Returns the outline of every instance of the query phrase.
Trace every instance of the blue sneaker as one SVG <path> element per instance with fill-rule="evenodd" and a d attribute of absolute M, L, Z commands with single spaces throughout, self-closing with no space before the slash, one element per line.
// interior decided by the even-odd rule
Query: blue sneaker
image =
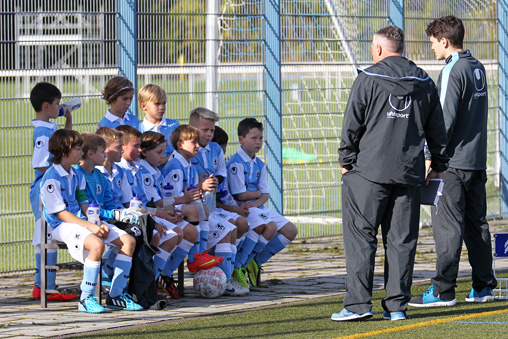
<path fill-rule="evenodd" d="M 95 314 L 99 313 L 103 313 L 106 311 L 104 307 L 100 305 L 96 298 L 92 295 L 91 295 L 86 298 L 80 301 L 78 305 L 78 310 L 82 312 L 92 313 Z"/>
<path fill-rule="evenodd" d="M 395 321 L 402 320 L 406 320 L 406 317 L 405 312 L 395 311 L 397 312 L 392 312 L 384 311 L 383 314 L 383 319 L 388 320 Z"/>
<path fill-rule="evenodd" d="M 493 300 L 492 289 L 488 287 L 484 287 L 480 292 L 477 292 L 473 287 L 469 295 L 465 299 L 466 302 L 477 302 L 482 303 L 490 301 L 488 300 Z"/>
<path fill-rule="evenodd" d="M 143 309 L 143 307 L 133 301 L 131 296 L 126 293 L 124 293 L 119 296 L 113 298 L 109 296 L 107 297 L 105 306 L 108 308 L 114 309 L 118 309 L 132 311 L 138 311 Z"/>
<path fill-rule="evenodd" d="M 344 308 L 341 312 L 332 314 L 331 319 L 331 320 L 336 321 L 350 321 L 367 319 L 372 317 L 373 315 L 371 311 L 366 312 L 362 314 L 359 314 L 351 312 Z"/>
<path fill-rule="evenodd" d="M 428 290 L 421 296 L 413 299 L 407 304 L 414 307 L 423 307 L 446 306 L 452 306 L 456 304 L 456 298 L 450 299 L 440 299 L 440 297 L 435 297 L 433 294 L 434 287 L 431 285 Z"/>

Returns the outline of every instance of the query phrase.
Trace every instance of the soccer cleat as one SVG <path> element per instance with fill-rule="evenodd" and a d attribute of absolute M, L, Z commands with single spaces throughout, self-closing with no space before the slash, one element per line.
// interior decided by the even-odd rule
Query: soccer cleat
<path fill-rule="evenodd" d="M 437 297 L 433 295 L 434 288 L 432 284 L 427 291 L 423 293 L 423 295 L 413 299 L 407 304 L 414 307 L 437 307 L 452 306 L 456 304 L 456 298 L 450 299 L 440 299 L 439 295 Z"/>
<path fill-rule="evenodd" d="M 331 320 L 336 321 L 352 321 L 368 319 L 372 317 L 373 315 L 371 311 L 366 312 L 362 314 L 355 313 L 351 312 L 344 308 L 341 312 L 332 314 L 331 319 Z"/>
<path fill-rule="evenodd" d="M 490 301 L 488 300 L 493 300 L 492 289 L 488 287 L 484 287 L 480 292 L 477 292 L 473 287 L 470 293 L 465 299 L 466 302 L 473 302 L 482 303 Z"/>
<path fill-rule="evenodd" d="M 175 281 L 173 277 L 170 277 L 160 274 L 157 280 L 157 283 L 158 287 L 162 289 L 167 295 L 173 299 L 179 299 L 180 295 L 176 286 Z"/>
<path fill-rule="evenodd" d="M 210 268 L 218 265 L 223 262 L 224 258 L 222 257 L 216 256 L 212 256 L 206 251 L 207 252 L 198 253 L 194 255 L 194 260 L 191 264 L 188 260 L 187 262 L 187 266 L 189 271 L 191 272 L 195 272 L 199 270 L 209 269 Z"/>
<path fill-rule="evenodd" d="M 260 282 L 260 268 L 254 258 L 248 265 L 247 268 L 249 280 L 252 286 L 257 286 Z"/>
<path fill-rule="evenodd" d="M 132 311 L 138 311 L 143 309 L 143 307 L 133 301 L 131 296 L 126 293 L 124 293 L 120 295 L 120 296 L 112 298 L 113 297 L 108 296 L 106 300 L 106 307 L 109 308 L 114 309 L 118 309 Z"/>
<path fill-rule="evenodd" d="M 397 312 L 392 312 L 384 311 L 383 314 L 383 319 L 388 320 L 395 321 L 402 320 L 406 320 L 406 317 L 405 312 L 395 311 Z"/>
<path fill-rule="evenodd" d="M 247 281 L 247 277 L 243 268 L 236 268 L 233 271 L 233 273 L 232 277 L 237 283 L 243 287 L 248 288 L 249 288 L 249 285 Z"/>
<path fill-rule="evenodd" d="M 52 293 L 47 296 L 47 300 L 50 301 L 70 301 L 76 298 L 77 296 L 78 295 L 74 294 L 56 293 Z M 36 300 L 40 300 L 41 296 L 41 292 L 39 287 L 35 285 L 34 285 L 32 293 L 33 298 Z"/>
<path fill-rule="evenodd" d="M 234 296 L 242 296 L 247 294 L 251 291 L 249 289 L 241 285 L 233 279 L 232 279 L 227 282 L 226 287 L 226 288 L 223 294 L 225 295 Z"/>
<path fill-rule="evenodd" d="M 78 306 L 78 310 L 82 312 L 92 313 L 96 314 L 97 313 L 103 313 L 106 311 L 104 307 L 99 304 L 96 298 L 92 295 L 90 295 L 84 299 L 79 302 Z"/>

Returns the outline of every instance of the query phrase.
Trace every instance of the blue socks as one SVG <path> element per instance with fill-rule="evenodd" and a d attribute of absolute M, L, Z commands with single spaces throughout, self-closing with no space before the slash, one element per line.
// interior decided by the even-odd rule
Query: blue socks
<path fill-rule="evenodd" d="M 235 268 L 241 268 L 246 264 L 248 256 L 249 256 L 256 245 L 260 236 L 253 230 L 249 230 L 245 238 L 236 255 L 236 259 L 234 265 Z"/>
<path fill-rule="evenodd" d="M 84 299 L 91 295 L 93 295 L 96 287 L 97 281 L 99 275 L 100 265 L 100 261 L 92 261 L 87 258 L 84 263 L 83 274 L 83 278 L 82 282 L 80 286 L 82 292 L 81 295 L 80 300 Z"/>
<path fill-rule="evenodd" d="M 268 243 L 262 251 L 258 253 L 255 257 L 256 262 L 260 266 L 267 262 L 271 257 L 278 253 L 286 247 L 290 242 L 284 235 L 278 234 L 271 240 Z"/>
<path fill-rule="evenodd" d="M 223 262 L 218 265 L 219 268 L 225 273 L 227 280 L 230 280 L 233 272 L 233 269 L 232 256 L 230 243 L 220 243 L 215 246 L 215 256 L 219 256 L 224 258 Z"/>
<path fill-rule="evenodd" d="M 188 241 L 183 239 L 179 246 L 178 245 L 172 253 L 170 258 L 164 267 L 162 274 L 169 277 L 173 277 L 173 272 L 177 269 L 179 265 L 185 258 L 189 254 L 189 250 L 193 247 L 193 244 Z"/>
<path fill-rule="evenodd" d="M 261 234 L 257 243 L 252 251 L 249 255 L 245 263 L 246 264 L 250 263 L 251 260 L 254 259 L 255 256 L 264 249 L 268 242 Z"/>
<path fill-rule="evenodd" d="M 170 253 L 160 248 L 158 248 L 160 252 L 153 257 L 154 261 L 155 275 L 155 280 L 158 280 L 157 279 L 162 272 L 167 263 L 170 256 Z"/>
<path fill-rule="evenodd" d="M 117 254 L 118 254 L 119 248 L 115 246 L 109 246 L 109 247 L 107 251 L 103 256 L 108 258 L 102 268 L 103 273 L 103 277 L 107 280 L 111 280 L 114 274 L 114 266 Z"/>
<path fill-rule="evenodd" d="M 125 288 L 127 284 L 132 263 L 132 257 L 122 254 L 118 254 L 115 261 L 114 265 L 115 269 L 110 292 L 109 294 L 111 298 L 117 297 L 117 296 L 121 295 Z"/>

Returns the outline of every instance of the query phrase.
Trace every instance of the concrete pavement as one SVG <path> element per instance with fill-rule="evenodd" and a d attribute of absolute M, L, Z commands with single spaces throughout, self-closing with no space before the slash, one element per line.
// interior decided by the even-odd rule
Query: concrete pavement
<path fill-rule="evenodd" d="M 69 302 L 49 302 L 48 308 L 41 310 L 39 302 L 31 298 L 33 274 L 11 275 L 0 276 L 0 338 L 36 338 L 62 336 L 100 330 L 160 322 L 175 319 L 181 319 L 234 311 L 241 311 L 299 301 L 304 301 L 316 298 L 337 296 L 337 311 L 341 309 L 340 298 L 345 292 L 346 269 L 342 241 L 340 237 L 298 240 L 263 266 L 262 285 L 253 289 L 249 295 L 240 297 L 223 296 L 217 299 L 205 299 L 197 298 L 192 289 L 192 275 L 186 275 L 185 297 L 177 300 L 171 300 L 164 310 L 153 310 L 136 312 L 114 311 L 99 315 L 88 314 L 77 311 L 77 301 Z M 431 228 L 421 229 L 414 275 L 414 283 L 426 283 L 434 273 L 435 254 Z M 375 285 L 377 289 L 383 288 L 383 250 L 380 241 L 375 272 Z M 63 284 L 79 282 L 81 278 L 81 271 L 62 271 L 57 274 L 57 283 Z M 460 277 L 466 277 L 472 275 L 464 250 L 460 266 Z M 501 271 L 508 271 L 508 258 L 496 260 L 496 270 Z M 508 227 L 508 221 L 491 222 L 492 232 Z"/>

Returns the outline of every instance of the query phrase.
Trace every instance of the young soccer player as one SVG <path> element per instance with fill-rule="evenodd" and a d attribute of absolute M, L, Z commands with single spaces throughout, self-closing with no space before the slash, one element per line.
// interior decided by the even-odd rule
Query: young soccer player
<path fill-rule="evenodd" d="M 267 223 L 265 228 L 254 245 L 252 252 L 247 258 L 249 279 L 255 285 L 259 278 L 260 267 L 274 255 L 286 247 L 297 236 L 297 229 L 295 225 L 279 214 L 264 205 L 268 201 L 269 196 L 266 165 L 255 155 L 262 148 L 263 138 L 263 125 L 254 118 L 245 118 L 238 124 L 238 140 L 241 145 L 236 153 L 232 156 L 227 165 L 228 173 L 228 184 L 232 193 L 240 204 L 249 207 L 249 214 L 247 218 L 251 227 L 261 223 Z M 250 238 L 248 233 L 243 245 L 253 246 L 254 237 Z"/>
<path fill-rule="evenodd" d="M 161 133 L 166 137 L 166 148 L 164 152 L 165 158 L 161 165 L 162 167 L 167 163 L 169 156 L 174 150 L 173 146 L 171 145 L 170 138 L 171 133 L 179 124 L 178 120 L 164 118 L 164 115 L 166 110 L 167 96 L 165 91 L 159 86 L 152 84 L 147 84 L 140 89 L 138 95 L 138 100 L 141 108 L 145 114 L 145 117 L 140 126 L 140 132 L 153 131 Z"/>
<path fill-rule="evenodd" d="M 135 90 L 131 81 L 124 77 L 116 76 L 109 80 L 102 92 L 102 97 L 110 107 L 105 116 L 99 123 L 99 127 L 109 127 L 114 128 L 121 125 L 129 125 L 139 130 L 140 126 L 139 119 L 134 115 L 127 112 L 132 102 Z"/>
<path fill-rule="evenodd" d="M 228 280 L 225 294 L 234 295 L 242 295 L 248 293 L 248 289 L 243 288 L 231 279 L 233 271 L 232 259 L 233 253 L 230 246 L 232 234 L 236 227 L 223 218 L 222 220 L 213 216 L 209 219 L 209 212 L 207 206 L 203 206 L 205 216 L 200 217 L 199 227 L 207 232 L 200 233 L 200 241 L 195 244 L 189 253 L 188 262 L 188 267 L 191 272 L 212 267 L 218 265 L 224 272 Z M 200 189 L 189 189 L 190 185 L 201 186 L 196 169 L 191 163 L 191 159 L 197 156 L 199 148 L 199 141 L 200 135 L 197 129 L 189 125 L 179 125 L 171 135 L 171 141 L 175 150 L 164 169 L 165 180 L 173 184 L 175 188 L 175 202 L 182 206 L 182 211 L 190 207 L 195 207 L 196 202 L 202 205 Z M 211 256 L 204 251 L 215 247 L 216 257 Z M 208 236 L 208 230 L 212 236 Z"/>
<path fill-rule="evenodd" d="M 49 120 L 55 119 L 59 116 L 61 95 L 60 90 L 55 86 L 46 82 L 40 82 L 34 86 L 30 94 L 30 101 L 36 113 L 36 118 L 31 121 L 34 127 L 33 138 L 33 149 L 32 166 L 35 173 L 35 177 L 30 188 L 30 200 L 35 219 L 35 226 L 32 244 L 36 246 L 35 255 L 35 262 L 36 266 L 35 279 L 32 295 L 35 299 L 40 299 L 40 286 L 41 280 L 40 271 L 41 214 L 39 206 L 40 193 L 40 182 L 47 169 L 51 166 L 50 155 L 48 148 L 48 142 L 50 137 L 57 129 L 57 125 Z M 52 293 L 46 299 L 61 301 L 71 300 L 75 298 L 76 294 L 64 294 Z M 48 269 L 46 274 L 48 289 L 55 289 L 56 270 Z M 57 261 L 57 249 L 47 249 L 47 261 L 48 265 L 55 265 Z M 65 113 L 65 129 L 72 129 L 72 117 L 70 112 Z M 46 236 L 49 237 L 51 233 L 50 227 Z"/>
<path fill-rule="evenodd" d="M 111 308 L 129 310 L 142 310 L 141 306 L 133 302 L 128 294 L 123 293 L 131 267 L 132 257 L 135 246 L 135 240 L 124 231 L 114 226 L 103 223 L 99 225 L 88 222 L 79 205 L 76 196 L 82 193 L 86 187 L 86 179 L 71 166 L 78 164 L 83 154 L 82 147 L 83 142 L 78 131 L 58 130 L 49 139 L 49 152 L 54 155 L 50 160 L 54 163 L 45 173 L 41 182 L 41 194 L 46 220 L 53 229 L 53 236 L 56 240 L 65 242 L 72 257 L 84 264 L 83 279 L 81 285 L 82 292 L 78 308 L 81 312 L 96 313 L 106 312 L 104 308 L 97 301 L 93 295 L 100 267 L 100 262 L 104 247 L 104 243 L 111 243 L 119 247 L 120 251 L 115 262 L 115 272 L 110 293 L 106 301 L 106 307 Z M 100 158 L 100 154 L 94 154 L 90 151 L 90 156 Z"/>
<path fill-rule="evenodd" d="M 196 169 L 200 177 L 201 187 L 204 191 L 213 191 L 215 196 L 218 185 L 222 187 L 227 173 L 223 149 L 216 143 L 212 141 L 216 128 L 215 123 L 219 120 L 219 116 L 214 112 L 202 107 L 199 107 L 191 111 L 189 118 L 189 124 L 197 128 L 200 133 L 199 144 L 200 148 L 196 157 L 191 159 L 191 163 Z M 246 219 L 238 214 L 224 209 L 226 206 L 217 201 L 219 209 L 210 212 L 210 214 L 222 221 L 228 221 L 236 226 L 236 230 L 233 231 L 232 238 L 231 250 L 233 254 L 232 263 L 234 264 L 236 259 L 237 247 L 242 237 L 249 229 L 249 225 Z M 245 288 L 249 287 L 243 271 L 239 267 L 234 269 L 233 277 L 239 284 Z M 248 214 L 248 209 L 246 208 L 247 213 L 244 215 Z M 240 206 L 236 208 L 242 209 Z"/>
<path fill-rule="evenodd" d="M 131 126 L 127 125 L 121 125 L 115 128 L 118 131 L 122 132 L 123 136 L 123 142 L 122 149 L 123 151 L 121 159 L 118 165 L 126 170 L 128 181 L 132 183 L 131 190 L 136 183 L 134 177 L 138 169 L 139 154 L 141 153 L 140 144 L 141 132 L 135 128 Z"/>
<path fill-rule="evenodd" d="M 132 196 L 132 191 L 131 187 L 133 182 L 128 179 L 126 170 L 115 163 L 119 163 L 122 159 L 123 147 L 123 133 L 115 129 L 107 127 L 99 127 L 95 133 L 104 139 L 106 143 L 105 152 L 105 158 L 104 163 L 96 168 L 106 176 L 110 183 L 110 187 L 112 191 L 115 204 L 119 206 L 128 207 L 128 205 Z"/>

